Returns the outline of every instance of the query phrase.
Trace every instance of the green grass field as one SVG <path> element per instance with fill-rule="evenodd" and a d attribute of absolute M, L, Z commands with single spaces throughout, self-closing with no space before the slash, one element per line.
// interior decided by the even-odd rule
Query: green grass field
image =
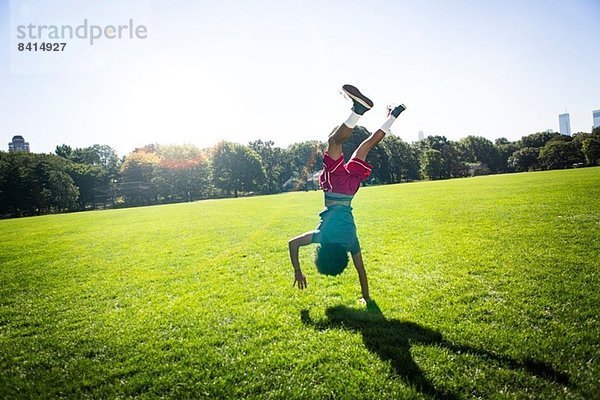
<path fill-rule="evenodd" d="M 120 210 L 113 210 L 0 221 L 0 399 L 34 398 L 337 398 L 348 399 L 411 398 L 500 398 L 587 399 L 600 397 L 600 167 L 362 188 L 353 203 L 374 305 L 367 310 L 358 303 L 360 288 L 353 266 L 337 278 L 319 277 L 311 263 L 313 248 L 301 248 L 301 261 L 310 286 L 304 293 L 292 288 L 293 272 L 288 259 L 287 239 L 316 227 L 323 200 L 320 191 Z"/>

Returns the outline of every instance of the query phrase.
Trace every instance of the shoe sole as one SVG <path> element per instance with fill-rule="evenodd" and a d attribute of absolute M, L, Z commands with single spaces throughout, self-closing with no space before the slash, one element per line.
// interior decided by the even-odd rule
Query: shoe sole
<path fill-rule="evenodd" d="M 351 85 L 347 84 L 343 85 L 342 89 L 346 95 L 348 95 L 352 100 L 356 101 L 368 109 L 373 108 L 373 102 L 359 91 L 356 87 Z"/>

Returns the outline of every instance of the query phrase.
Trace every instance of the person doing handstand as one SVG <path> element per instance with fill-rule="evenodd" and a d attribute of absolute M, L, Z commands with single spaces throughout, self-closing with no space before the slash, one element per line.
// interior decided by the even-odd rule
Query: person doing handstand
<path fill-rule="evenodd" d="M 364 140 L 353 153 L 348 162 L 344 163 L 342 145 L 350 136 L 360 117 L 373 107 L 373 102 L 352 85 L 347 84 L 342 87 L 343 92 L 353 101 L 352 111 L 348 119 L 329 136 L 327 149 L 324 153 L 322 171 L 319 178 L 320 186 L 324 193 L 325 208 L 319 215 L 321 219 L 317 228 L 294 238 L 289 241 L 289 253 L 295 273 L 294 283 L 301 291 L 307 287 L 306 278 L 301 269 L 299 259 L 299 247 L 318 242 L 314 261 L 318 272 L 326 275 L 335 276 L 343 272 L 349 261 L 348 253 L 350 253 L 358 275 L 364 301 L 370 301 L 367 275 L 364 266 L 351 207 L 351 202 L 362 182 L 371 175 L 372 166 L 365 161 L 370 150 L 380 142 L 390 131 L 390 127 L 399 115 L 406 107 L 402 104 L 389 110 L 387 119 L 381 128 Z"/>

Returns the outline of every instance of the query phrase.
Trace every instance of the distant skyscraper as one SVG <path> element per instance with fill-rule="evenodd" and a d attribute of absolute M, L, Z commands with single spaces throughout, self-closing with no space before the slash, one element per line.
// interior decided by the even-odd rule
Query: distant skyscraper
<path fill-rule="evenodd" d="M 12 142 L 9 142 L 8 147 L 9 145 L 9 152 L 30 152 L 29 143 L 24 141 L 26 140 L 22 137 L 23 136 L 17 135 L 12 138 Z"/>
<path fill-rule="evenodd" d="M 600 110 L 594 110 L 593 113 L 593 128 L 600 127 Z"/>
<path fill-rule="evenodd" d="M 560 132 L 561 134 L 571 136 L 570 119 L 569 113 L 565 113 L 563 114 L 559 114 L 559 120 Z"/>
<path fill-rule="evenodd" d="M 419 131 L 418 134 L 418 140 L 420 141 L 424 139 L 425 137 L 425 135 L 423 131 Z"/>

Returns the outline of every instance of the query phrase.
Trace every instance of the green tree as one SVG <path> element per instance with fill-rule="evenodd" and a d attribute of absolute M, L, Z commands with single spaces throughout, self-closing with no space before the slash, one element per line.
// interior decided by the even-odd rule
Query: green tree
<path fill-rule="evenodd" d="M 598 133 L 590 136 L 590 137 L 583 141 L 582 146 L 582 151 L 585 157 L 587 165 L 596 165 L 600 164 L 600 130 Z"/>
<path fill-rule="evenodd" d="M 48 170 L 45 170 L 38 175 L 38 179 L 43 176 L 44 180 L 40 192 L 41 201 L 38 208 L 45 213 L 50 212 L 60 212 L 72 210 L 76 208 L 76 204 L 79 194 L 79 190 L 70 176 L 63 168 L 59 169 L 54 169 L 51 165 Z"/>
<path fill-rule="evenodd" d="M 73 149 L 69 146 L 65 144 L 56 147 L 55 152 L 55 154 L 59 156 L 60 157 L 70 160 L 72 159 Z"/>
<path fill-rule="evenodd" d="M 440 152 L 442 168 L 438 177 L 437 173 L 434 178 L 430 175 L 424 175 L 429 178 L 432 179 L 443 179 L 457 177 L 462 177 L 467 175 L 467 170 L 465 164 L 461 161 L 460 153 L 455 143 L 448 140 L 443 136 L 429 136 L 417 143 L 420 148 L 421 171 L 428 170 L 422 164 L 424 160 L 428 160 L 431 156 L 431 154 L 424 157 L 423 154 L 428 150 L 436 150 Z"/>
<path fill-rule="evenodd" d="M 548 169 L 559 169 L 571 167 L 575 164 L 580 163 L 584 161 L 584 155 L 579 150 L 575 142 L 569 137 L 567 138 L 554 139 L 546 143 L 544 147 L 540 151 L 538 159 L 541 166 Z"/>
<path fill-rule="evenodd" d="M 64 145 L 58 146 L 55 152 L 60 156 L 67 155 L 66 158 L 76 163 L 91 165 L 99 167 L 104 171 L 104 183 L 106 184 L 116 178 L 119 172 L 119 159 L 116 151 L 107 145 L 94 144 L 94 145 L 84 148 L 77 148 L 72 150 L 69 146 Z"/>
<path fill-rule="evenodd" d="M 263 141 L 259 139 L 249 143 L 249 147 L 255 151 L 260 156 L 263 167 L 266 172 L 266 179 L 262 192 L 266 194 L 277 193 L 281 191 L 284 183 L 292 176 L 292 165 L 290 161 L 287 157 L 286 151 L 280 148 L 274 146 L 274 141 Z"/>
<path fill-rule="evenodd" d="M 428 148 L 422 152 L 420 161 L 421 167 L 421 172 L 423 176 L 429 179 L 433 180 L 445 178 L 447 174 L 445 170 L 443 157 L 441 152 L 439 150 Z"/>
<path fill-rule="evenodd" d="M 520 143 L 521 148 L 536 148 L 541 149 L 547 142 L 556 137 L 561 135 L 556 132 L 538 132 L 533 134 L 528 135 L 521 138 Z"/>
<path fill-rule="evenodd" d="M 55 154 L 69 161 L 73 164 L 69 169 L 69 174 L 80 190 L 79 205 L 80 209 L 84 209 L 94 203 L 97 189 L 111 185 L 116 182 L 119 176 L 119 166 L 120 162 L 117 153 L 109 146 L 96 144 L 90 147 L 73 149 L 65 143 L 55 148 Z"/>
<path fill-rule="evenodd" d="M 25 160 L 25 157 L 20 157 L 21 153 L 9 153 L 0 151 L 0 216 L 17 216 L 21 214 L 21 210 L 28 208 L 31 200 L 25 190 L 25 186 L 23 180 L 23 175 L 19 160 L 21 159 Z M 23 153 L 27 158 L 29 158 L 28 153 Z"/>
<path fill-rule="evenodd" d="M 489 140 L 480 136 L 469 135 L 458 142 L 458 147 L 461 152 L 462 160 L 471 163 L 481 163 L 485 168 L 486 166 L 493 174 L 499 171 L 501 167 L 500 160 L 500 155 L 497 147 Z"/>
<path fill-rule="evenodd" d="M 383 184 L 392 183 L 390 154 L 387 147 L 381 142 L 370 150 L 365 161 L 370 164 L 373 168 L 368 182 L 373 183 L 379 183 Z M 370 135 L 370 132 L 366 132 Z"/>
<path fill-rule="evenodd" d="M 159 158 L 154 153 L 146 151 L 146 149 L 138 149 L 126 156 L 121 167 L 121 174 L 122 182 L 120 191 L 127 205 L 149 205 L 157 202 L 156 189 L 154 184 L 155 172 L 159 164 Z"/>
<path fill-rule="evenodd" d="M 301 185 L 306 185 L 308 176 L 312 176 L 322 169 L 323 163 L 323 151 L 326 145 L 318 141 L 304 141 L 306 142 L 295 143 L 289 146 L 286 150 L 287 157 L 290 163 L 291 175 L 287 180 L 297 180 Z"/>
<path fill-rule="evenodd" d="M 577 145 L 580 150 L 582 146 L 583 142 L 587 139 L 593 136 L 592 134 L 585 132 L 577 132 L 572 135 L 572 139 Z"/>
<path fill-rule="evenodd" d="M 539 148 L 524 147 L 516 151 L 509 157 L 508 162 L 509 167 L 515 170 L 515 171 L 520 172 L 532 170 L 538 167 Z"/>
<path fill-rule="evenodd" d="M 151 148 L 147 148 L 157 157 L 157 162 L 153 172 L 152 182 L 156 188 L 159 199 L 164 202 L 192 201 L 208 197 L 210 193 L 210 184 L 208 159 L 204 151 L 192 145 L 156 145 Z"/>
<path fill-rule="evenodd" d="M 67 173 L 68 167 L 67 161 L 55 155 L 26 153 L 0 153 L 0 214 L 14 216 L 32 215 L 66 211 L 75 209 L 79 192 L 72 179 Z"/>
<path fill-rule="evenodd" d="M 497 172 L 500 173 L 511 172 L 515 170 L 511 167 L 510 168 L 508 160 L 519 148 L 519 146 L 517 143 L 508 141 L 506 138 L 500 138 L 495 140 L 495 144 L 496 150 L 498 154 L 498 167 Z"/>
<path fill-rule="evenodd" d="M 67 172 L 79 190 L 78 207 L 82 210 L 89 206 L 94 204 L 96 195 L 96 188 L 103 186 L 105 175 L 101 167 L 92 165 L 69 162 L 67 168 Z"/>
<path fill-rule="evenodd" d="M 223 192 L 238 197 L 240 192 L 251 192 L 259 189 L 265 180 L 265 173 L 259 155 L 249 147 L 239 144 L 222 141 L 212 149 L 212 175 L 215 186 Z"/>
<path fill-rule="evenodd" d="M 397 136 L 388 134 L 380 144 L 385 147 L 389 156 L 390 183 L 400 183 L 403 179 L 414 180 L 419 179 L 419 156 L 415 148 L 410 145 Z"/>

